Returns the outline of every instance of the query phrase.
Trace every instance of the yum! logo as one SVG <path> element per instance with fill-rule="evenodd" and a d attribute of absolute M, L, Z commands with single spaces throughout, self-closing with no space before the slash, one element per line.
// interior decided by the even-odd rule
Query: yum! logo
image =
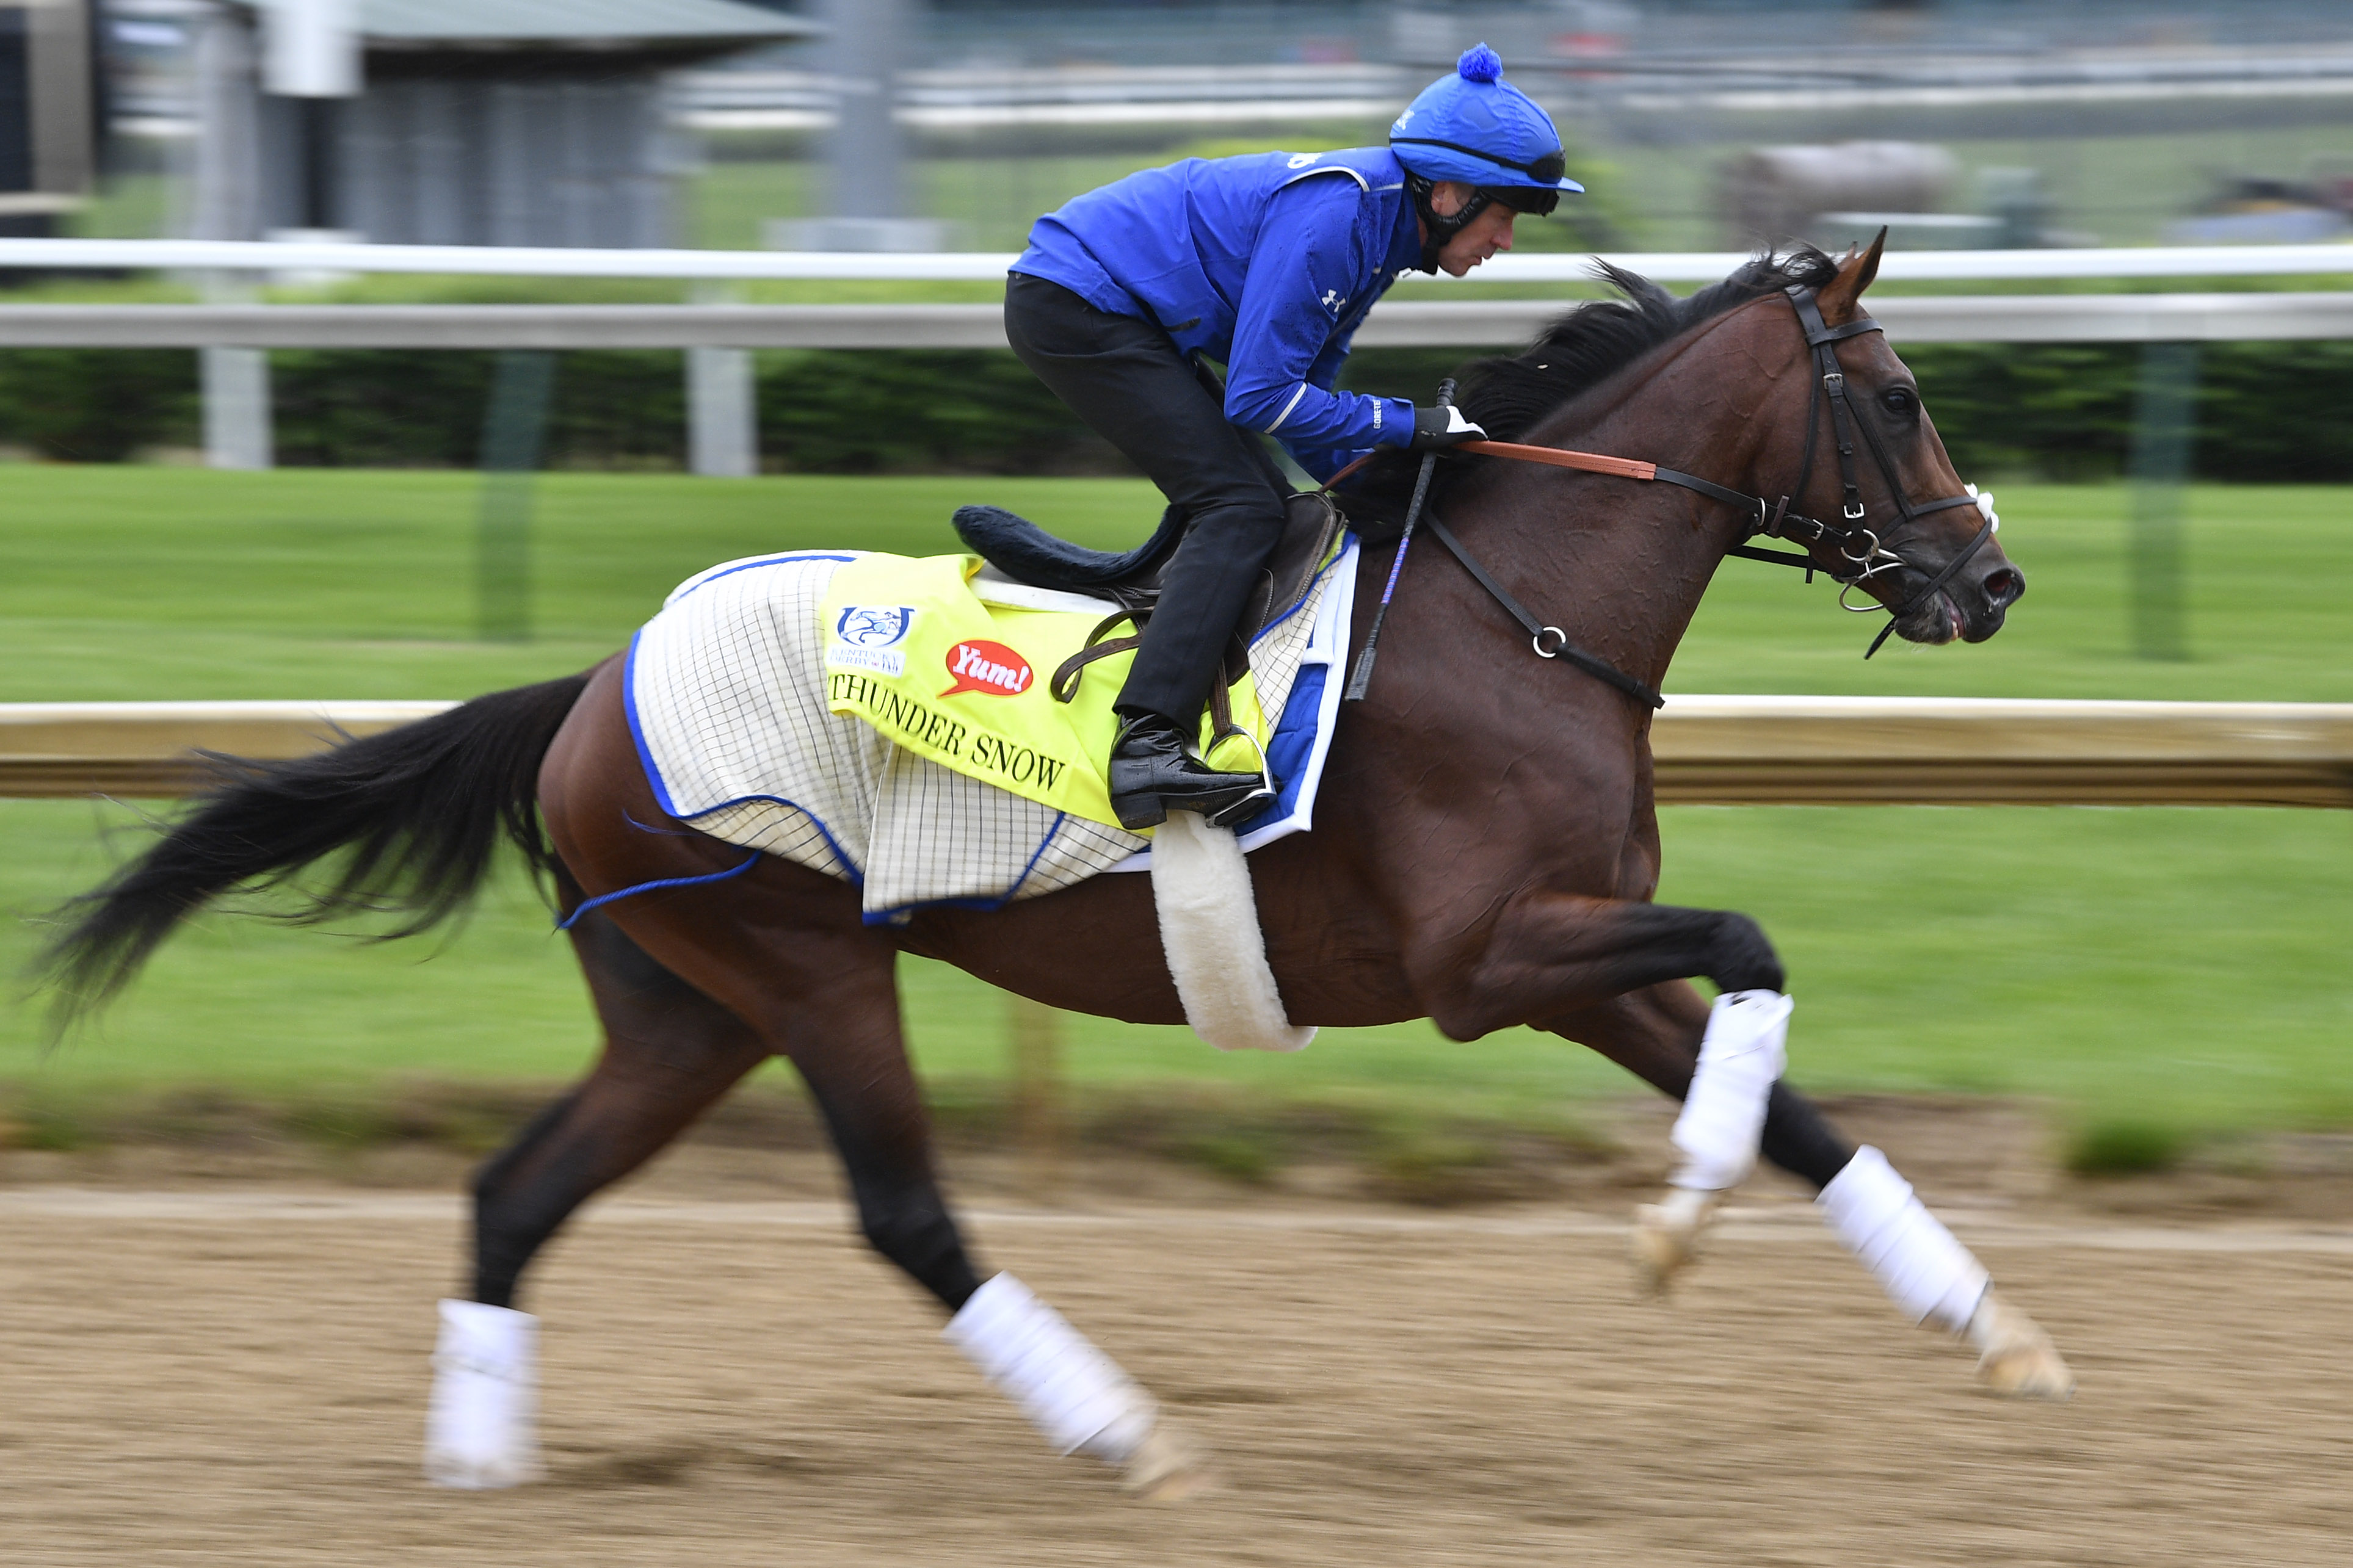
<path fill-rule="evenodd" d="M 960 641 L 950 649 L 945 658 L 946 668 L 955 679 L 950 688 L 939 695 L 944 699 L 965 691 L 980 691 L 989 695 L 1015 696 L 1029 689 L 1034 679 L 1032 668 L 1021 655 L 1001 643 L 985 640 Z"/>

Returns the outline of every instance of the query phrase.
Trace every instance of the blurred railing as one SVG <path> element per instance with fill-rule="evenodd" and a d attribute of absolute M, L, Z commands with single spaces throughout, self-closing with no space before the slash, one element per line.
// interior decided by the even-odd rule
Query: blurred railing
<path fill-rule="evenodd" d="M 0 239 L 0 268 L 181 270 L 269 275 L 324 272 L 717 279 L 1000 280 L 1016 253 L 969 252 L 922 253 L 507 247 L 153 239 Z M 1883 257 L 1878 276 L 1884 281 L 2081 279 L 2353 275 L 2353 243 L 1963 251 L 1894 251 Z M 1594 260 L 1605 260 L 1662 281 L 1715 281 L 1748 259 L 1746 252 L 1519 253 L 1497 257 L 1479 268 L 1471 280 L 1484 284 L 1589 282 Z"/>
<path fill-rule="evenodd" d="M 679 348 L 1002 349 L 1006 346 L 1001 306 L 992 304 L 792 305 L 0 305 L 0 347 L 180 347 L 586 350 Z M 2306 292 L 2089 295 L 1894 296 L 1872 300 L 1872 313 L 1898 342 L 2175 342 L 2353 338 L 2353 292 Z M 1355 341 L 1359 347 L 1481 346 L 1525 342 L 1567 306 L 1561 300 L 1388 300 L 1377 306 Z"/>
<path fill-rule="evenodd" d="M 1658 799 L 1663 804 L 2219 805 L 2353 807 L 2353 704 L 2133 702 L 2010 700 L 1684 696 L 1672 698 L 1651 723 Z M 0 797 L 176 796 L 200 785 L 207 775 L 197 749 L 259 758 L 291 758 L 447 710 L 451 702 L 0 703 Z"/>

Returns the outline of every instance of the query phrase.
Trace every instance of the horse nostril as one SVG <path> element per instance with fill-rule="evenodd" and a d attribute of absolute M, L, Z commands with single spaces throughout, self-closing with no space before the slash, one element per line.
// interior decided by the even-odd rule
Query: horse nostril
<path fill-rule="evenodd" d="M 1997 609 L 2005 608 L 2021 596 L 2024 591 L 2023 574 L 2012 567 L 2004 567 L 1988 574 L 1983 584 L 1983 590 L 1991 606 Z"/>

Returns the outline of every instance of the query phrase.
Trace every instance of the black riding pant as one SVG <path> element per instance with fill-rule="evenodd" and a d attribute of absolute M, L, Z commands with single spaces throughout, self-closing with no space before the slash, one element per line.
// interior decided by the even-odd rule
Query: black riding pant
<path fill-rule="evenodd" d="M 1157 712 L 1189 734 L 1195 730 L 1223 651 L 1261 571 L 1281 539 L 1288 486 L 1253 434 L 1227 423 L 1216 383 L 1186 361 L 1166 331 L 1149 321 L 1100 311 L 1060 284 L 1018 273 L 1008 278 L 1005 315 L 1008 339 L 1016 354 L 1093 429 L 1132 459 L 1191 521 L 1164 576 L 1161 595 L 1116 705 L 1124 713 Z"/>

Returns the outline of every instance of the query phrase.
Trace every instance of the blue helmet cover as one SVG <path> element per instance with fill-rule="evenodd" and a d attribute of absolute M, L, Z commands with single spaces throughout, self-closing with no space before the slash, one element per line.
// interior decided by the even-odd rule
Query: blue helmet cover
<path fill-rule="evenodd" d="M 1488 186 L 1540 188 L 1577 193 L 1585 187 L 1557 174 L 1563 143 L 1551 117 L 1524 92 L 1503 79 L 1500 57 L 1483 42 L 1461 54 L 1455 72 L 1432 83 L 1399 115 L 1390 128 L 1390 147 L 1401 164 L 1421 177 Z"/>

